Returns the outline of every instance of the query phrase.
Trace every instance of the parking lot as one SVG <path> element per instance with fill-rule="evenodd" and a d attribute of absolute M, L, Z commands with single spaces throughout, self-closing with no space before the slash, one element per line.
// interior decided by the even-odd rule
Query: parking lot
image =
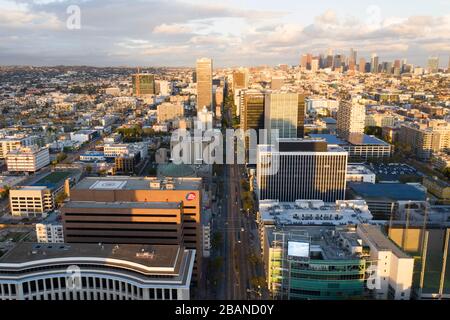
<path fill-rule="evenodd" d="M 384 181 L 390 181 L 392 182 L 399 181 L 403 178 L 408 177 L 412 178 L 415 177 L 420 178 L 421 174 L 417 170 L 410 166 L 406 164 L 395 163 L 385 164 L 375 164 L 371 163 L 367 166 L 377 175 L 377 180 L 381 182 Z"/>

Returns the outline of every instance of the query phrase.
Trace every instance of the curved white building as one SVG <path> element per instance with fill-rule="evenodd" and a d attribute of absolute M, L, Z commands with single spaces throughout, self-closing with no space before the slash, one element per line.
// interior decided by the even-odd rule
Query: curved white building
<path fill-rule="evenodd" d="M 176 245 L 152 245 L 62 244 L 43 244 L 21 243 L 0 258 L 0 300 L 189 300 L 190 285 L 195 257 L 195 250 L 188 250 Z"/>

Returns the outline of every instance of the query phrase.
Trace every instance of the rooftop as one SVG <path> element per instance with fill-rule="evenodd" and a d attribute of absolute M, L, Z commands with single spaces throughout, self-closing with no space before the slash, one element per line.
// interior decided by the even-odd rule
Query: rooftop
<path fill-rule="evenodd" d="M 422 190 L 413 185 L 408 184 L 394 183 L 380 183 L 376 184 L 368 183 L 355 183 L 351 182 L 347 185 L 353 192 L 367 201 L 374 200 L 382 200 L 405 201 L 411 200 L 414 201 L 426 201 L 426 193 Z"/>
<path fill-rule="evenodd" d="M 259 205 L 260 217 L 264 224 L 287 225 L 347 225 L 352 224 L 367 223 L 372 220 L 372 216 L 365 201 L 361 200 L 338 201 L 335 203 L 325 203 L 320 200 L 298 200 L 294 202 L 280 202 L 276 200 L 261 200 Z"/>
<path fill-rule="evenodd" d="M 354 141 L 351 143 L 339 138 L 335 135 L 331 134 L 309 134 L 310 137 L 315 138 L 321 138 L 326 140 L 328 144 L 335 144 L 343 146 L 348 145 L 383 145 L 388 146 L 389 144 L 383 140 L 379 139 L 374 136 L 366 135 L 365 134 L 360 136 L 361 140 L 357 143 Z"/>
<path fill-rule="evenodd" d="M 354 229 L 344 228 L 345 227 L 323 226 L 285 226 L 273 228 L 273 227 L 266 228 L 267 235 L 270 242 L 274 241 L 275 233 L 279 232 L 288 233 L 291 241 L 310 242 L 310 255 L 311 261 L 324 260 L 351 260 L 360 259 L 361 255 L 359 253 L 350 251 L 350 247 L 358 247 L 362 250 L 362 242 L 360 238 L 356 233 Z"/>
<path fill-rule="evenodd" d="M 157 184 L 165 181 L 168 183 L 172 183 L 175 190 L 199 190 L 201 185 L 201 178 L 185 178 L 161 179 L 154 177 L 139 177 L 117 176 L 111 177 L 87 177 L 80 181 L 73 189 L 78 190 L 88 189 L 101 190 L 148 190 L 161 189 L 159 188 L 150 186 L 151 182 Z"/>
<path fill-rule="evenodd" d="M 404 252 L 382 232 L 380 226 L 372 225 L 368 225 L 362 224 L 357 226 L 358 231 L 366 236 L 370 240 L 371 244 L 381 251 L 385 251 L 388 250 L 395 254 L 399 258 L 409 258 L 411 257 Z"/>
<path fill-rule="evenodd" d="M 180 252 L 184 249 L 177 245 L 140 245 L 122 244 L 118 245 L 110 244 L 48 244 L 26 243 L 19 243 L 15 247 L 0 258 L 0 269 L 11 267 L 7 264 L 20 264 L 33 265 L 43 263 L 48 263 L 53 259 L 64 259 L 66 262 L 72 258 L 74 262 L 78 260 L 87 263 L 91 263 L 95 262 L 106 265 L 127 265 L 131 268 L 144 273 L 177 273 L 176 267 L 178 263 Z M 93 259 L 87 262 L 87 258 Z"/>

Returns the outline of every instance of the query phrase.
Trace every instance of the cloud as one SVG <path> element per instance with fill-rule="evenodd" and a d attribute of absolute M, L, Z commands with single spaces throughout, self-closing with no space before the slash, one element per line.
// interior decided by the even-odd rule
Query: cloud
<path fill-rule="evenodd" d="M 378 7 L 372 5 L 359 17 L 350 15 L 340 16 L 337 10 L 328 9 L 309 19 L 310 23 L 305 25 L 302 19 L 295 19 L 279 6 L 280 10 L 262 10 L 238 8 L 227 3 L 208 3 L 192 1 L 143 0 L 139 1 L 115 0 L 0 0 L 0 40 L 0 49 L 9 54 L 7 61 L 13 61 L 14 53 L 23 61 L 29 58 L 29 63 L 43 61 L 57 64 L 66 61 L 83 61 L 89 64 L 107 65 L 112 64 L 192 65 L 198 56 L 212 56 L 216 65 L 227 64 L 237 65 L 247 63 L 297 63 L 300 53 L 311 52 L 315 54 L 328 48 L 334 48 L 336 52 L 345 52 L 351 47 L 366 55 L 375 52 L 382 54 L 381 59 L 407 55 L 416 57 L 424 62 L 428 54 L 448 53 L 450 40 L 450 15 L 433 16 L 415 15 L 408 17 L 382 16 Z M 76 4 L 81 8 L 81 30 L 69 30 L 65 28 L 67 6 Z"/>
<path fill-rule="evenodd" d="M 27 6 L 9 1 L 5 1 L 1 3 L 2 6 L 0 12 L 0 27 L 11 29 L 28 29 L 51 30 L 57 30 L 63 28 L 63 23 L 53 14 L 41 11 L 33 12 Z"/>
<path fill-rule="evenodd" d="M 169 35 L 182 34 L 187 34 L 192 32 L 192 28 L 187 25 L 181 24 L 168 24 L 164 23 L 162 24 L 157 26 L 153 28 L 153 33 L 158 34 L 165 34 Z"/>

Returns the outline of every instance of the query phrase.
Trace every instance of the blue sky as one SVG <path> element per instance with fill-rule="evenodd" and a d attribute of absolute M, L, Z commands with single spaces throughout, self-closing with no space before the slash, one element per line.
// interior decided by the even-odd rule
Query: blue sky
<path fill-rule="evenodd" d="M 197 57 L 205 56 L 212 57 L 216 66 L 229 66 L 288 63 L 297 64 L 302 53 L 311 52 L 315 54 L 332 49 L 336 53 L 348 53 L 350 48 L 358 50 L 360 56 L 368 58 L 371 53 L 377 53 L 382 60 L 389 61 L 396 58 L 407 58 L 409 62 L 423 66 L 429 56 L 440 56 L 441 66 L 447 66 L 450 52 L 450 0 L 429 0 L 425 1 L 389 0 L 370 1 L 341 0 L 337 1 L 323 0 L 296 1 L 290 0 L 229 0 L 225 1 L 183 0 L 0 0 L 0 64 L 18 64 L 51 65 L 58 64 L 111 66 L 115 65 L 172 66 L 193 66 Z M 81 13 L 81 30 L 70 30 L 66 27 L 67 7 L 74 4 L 79 6 Z"/>

